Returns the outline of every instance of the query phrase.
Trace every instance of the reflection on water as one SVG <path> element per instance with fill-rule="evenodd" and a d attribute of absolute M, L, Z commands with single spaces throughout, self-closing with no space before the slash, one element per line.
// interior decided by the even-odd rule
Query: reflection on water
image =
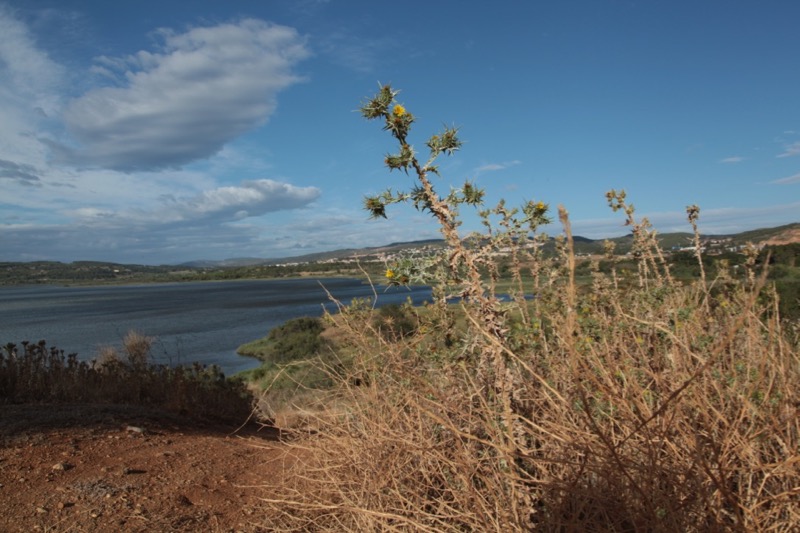
<path fill-rule="evenodd" d="M 93 359 L 101 346 L 119 346 L 126 332 L 133 329 L 156 338 L 152 353 L 157 361 L 173 364 L 195 362 L 219 365 L 227 375 L 256 366 L 257 360 L 236 355 L 235 349 L 243 343 L 265 336 L 269 330 L 289 319 L 301 316 L 321 316 L 323 307 L 333 310 L 336 306 L 329 300 L 326 290 L 339 301 L 347 304 L 354 298 L 373 297 L 372 288 L 355 279 L 331 279 L 261 280 L 134 285 L 130 286 L 64 287 L 44 286 L 0 288 L 0 343 L 46 340 L 50 346 L 56 346 L 68 353 L 77 353 L 80 359 Z M 404 302 L 409 296 L 416 305 L 431 297 L 430 288 L 394 288 L 376 287 L 379 305 Z"/>

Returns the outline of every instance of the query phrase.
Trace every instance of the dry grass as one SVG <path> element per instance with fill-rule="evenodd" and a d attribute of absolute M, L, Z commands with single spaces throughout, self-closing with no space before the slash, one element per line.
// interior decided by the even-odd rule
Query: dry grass
<path fill-rule="evenodd" d="M 566 307 L 539 307 L 544 328 L 528 330 L 515 351 L 504 349 L 507 370 L 514 385 L 510 416 L 496 394 L 478 381 L 472 361 L 476 334 L 494 339 L 477 324 L 449 352 L 427 334 L 389 344 L 364 328 L 350 330 L 363 347 L 356 387 L 353 379 L 342 380 L 338 391 L 339 409 L 316 413 L 309 422 L 316 430 L 287 444 L 304 451 L 303 474 L 287 478 L 285 497 L 269 501 L 269 514 L 281 516 L 280 529 L 307 530 L 558 531 L 789 531 L 800 522 L 800 490 L 798 404 L 800 377 L 797 347 L 785 340 L 778 317 L 757 302 L 758 286 L 749 291 L 739 287 L 705 305 L 705 292 L 694 286 L 651 290 L 635 289 L 613 298 L 611 293 L 587 295 L 578 301 L 574 331 L 566 331 Z M 365 322 L 340 320 L 344 327 Z"/>
<path fill-rule="evenodd" d="M 528 204 L 523 221 L 502 205 L 487 213 L 499 216 L 502 230 L 470 242 L 457 238 L 453 205 L 464 200 L 437 197 L 427 176 L 429 165 L 420 165 L 404 139 L 412 119 L 390 112 L 395 92 L 386 88 L 364 108 L 367 118 L 385 118 L 388 128 L 401 143 L 401 153 L 386 164 L 415 169 L 422 184 L 414 200 L 433 212 L 450 247 L 443 256 L 444 273 L 434 280 L 436 294 L 455 293 L 463 297 L 456 312 L 441 298 L 420 314 L 416 333 L 393 340 L 379 334 L 364 308 L 342 308 L 335 321 L 349 336 L 354 361 L 351 374 L 337 381 L 336 408 L 314 413 L 311 432 L 299 432 L 288 444 L 304 461 L 265 504 L 270 529 L 301 531 L 793 531 L 800 522 L 800 420 L 799 416 L 800 364 L 797 341 L 784 332 L 775 295 L 749 261 L 743 280 L 727 276 L 684 286 L 674 280 L 647 220 L 637 221 L 622 192 L 610 191 L 609 206 L 624 212 L 632 228 L 638 272 L 630 279 L 595 269 L 591 291 L 575 286 L 575 262 L 568 216 L 563 207 L 558 213 L 564 227 L 555 259 L 546 259 L 525 244 L 546 211 L 544 204 Z M 512 272 L 519 289 L 512 301 L 503 303 L 479 274 L 494 271 L 492 253 L 500 247 L 514 246 Z M 402 198 L 386 195 L 365 202 L 375 215 Z M 694 226 L 699 211 L 693 209 L 689 218 Z"/>

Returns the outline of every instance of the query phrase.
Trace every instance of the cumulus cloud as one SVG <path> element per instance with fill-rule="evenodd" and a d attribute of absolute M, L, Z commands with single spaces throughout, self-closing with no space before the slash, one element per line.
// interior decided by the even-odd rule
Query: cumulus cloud
<path fill-rule="evenodd" d="M 229 222 L 251 217 L 258 217 L 268 213 L 301 208 L 316 200 L 322 192 L 316 187 L 298 187 L 290 184 L 267 179 L 244 181 L 240 186 L 228 186 L 215 188 L 190 197 L 164 196 L 160 207 L 151 210 L 141 209 L 122 211 L 91 207 L 83 207 L 69 211 L 68 215 L 85 222 L 105 223 L 110 226 L 136 224 L 151 226 L 169 224 L 191 224 L 215 222 Z"/>
<path fill-rule="evenodd" d="M 93 89 L 71 102 L 63 113 L 66 125 L 79 146 L 55 145 L 61 158 L 72 163 L 127 171 L 176 167 L 215 154 L 230 140 L 266 122 L 276 107 L 276 96 L 280 91 L 301 80 L 292 68 L 310 54 L 304 39 L 294 29 L 252 19 L 238 22 L 191 29 L 183 34 L 161 29 L 162 48 L 154 52 L 144 51 L 123 58 L 101 57 L 96 60 L 95 70 L 116 81 L 116 85 Z"/>
<path fill-rule="evenodd" d="M 238 187 L 230 186 L 207 191 L 195 197 L 177 201 L 169 205 L 169 213 L 180 220 L 193 220 L 213 218 L 233 219 L 238 220 L 245 218 L 259 216 L 276 211 L 296 209 L 307 205 L 318 198 L 321 193 L 317 187 L 297 187 L 289 184 L 266 179 L 247 181 Z"/>

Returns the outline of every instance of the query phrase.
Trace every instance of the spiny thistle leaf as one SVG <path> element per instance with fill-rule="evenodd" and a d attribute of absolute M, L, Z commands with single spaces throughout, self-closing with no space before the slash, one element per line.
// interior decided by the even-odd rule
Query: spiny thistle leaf
<path fill-rule="evenodd" d="M 380 198 L 376 197 L 364 197 L 364 208 L 370 212 L 370 218 L 387 218 L 386 213 L 386 205 Z"/>

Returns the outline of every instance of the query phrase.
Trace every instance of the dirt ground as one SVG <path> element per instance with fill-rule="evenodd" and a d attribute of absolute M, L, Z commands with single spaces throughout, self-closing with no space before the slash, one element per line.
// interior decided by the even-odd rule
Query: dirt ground
<path fill-rule="evenodd" d="M 274 430 L 256 427 L 243 429 L 193 423 L 176 416 L 138 407 L 38 406 L 0 405 L 0 532 L 196 532 L 251 532 L 270 531 L 268 519 L 258 509 L 259 497 L 273 497 L 277 481 L 291 463 Z"/>

